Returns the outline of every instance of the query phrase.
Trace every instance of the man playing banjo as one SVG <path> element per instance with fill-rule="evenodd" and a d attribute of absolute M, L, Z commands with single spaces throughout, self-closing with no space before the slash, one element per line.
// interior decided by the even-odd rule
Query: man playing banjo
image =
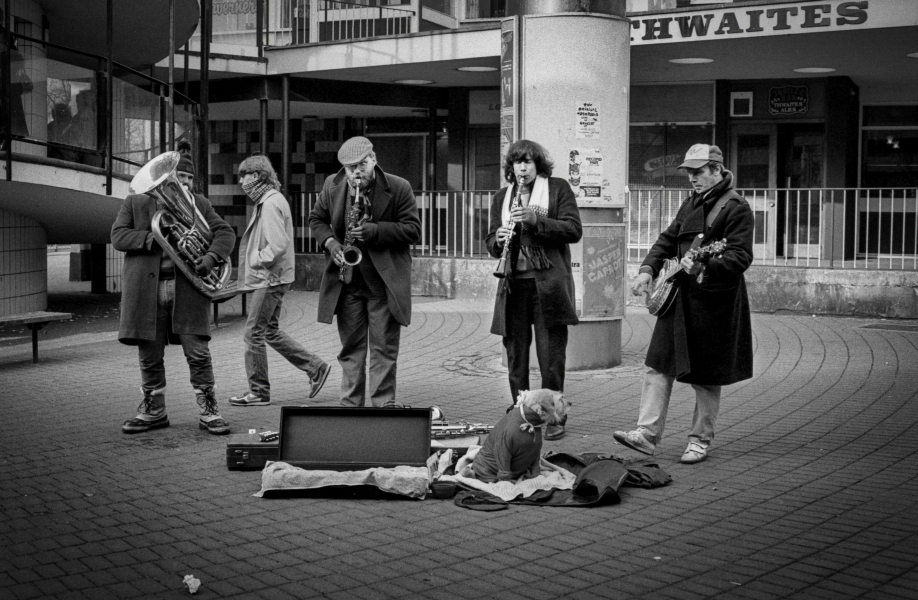
<path fill-rule="evenodd" d="M 696 144 L 689 149 L 680 168 L 686 171 L 694 192 L 682 205 L 673 221 L 660 235 L 643 262 L 638 275 L 631 283 L 632 294 L 639 295 L 648 292 L 653 278 L 659 275 L 667 259 L 679 259 L 681 268 L 675 276 L 674 299 L 669 309 L 659 312 L 645 362 L 648 369 L 644 376 L 637 428 L 631 431 L 617 431 L 612 435 L 617 442 L 645 454 L 652 455 L 662 436 L 674 381 L 691 384 L 695 391 L 696 403 L 688 445 L 680 461 L 684 463 L 696 463 L 705 459 L 714 434 L 722 387 L 752 377 L 753 352 L 749 303 L 743 274 L 752 262 L 754 216 L 746 200 L 733 190 L 734 178 L 725 168 L 723 154 L 716 145 Z M 724 246 L 702 263 L 692 258 L 722 239 Z"/>

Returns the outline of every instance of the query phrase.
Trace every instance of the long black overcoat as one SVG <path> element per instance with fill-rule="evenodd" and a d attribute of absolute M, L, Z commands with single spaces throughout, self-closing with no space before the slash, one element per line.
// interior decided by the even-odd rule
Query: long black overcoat
<path fill-rule="evenodd" d="M 409 325 L 411 320 L 411 263 L 410 246 L 421 239 L 421 227 L 416 200 L 409 181 L 386 172 L 376 165 L 376 188 L 373 196 L 370 222 L 378 225 L 375 236 L 364 242 L 363 251 L 371 257 L 374 266 L 386 286 L 388 307 L 393 317 L 403 326 Z M 321 246 L 330 236 L 342 242 L 345 237 L 345 207 L 348 184 L 343 167 L 338 173 L 327 178 L 315 206 L 309 215 L 309 224 L 312 235 Z M 340 277 L 340 269 L 326 249 L 326 264 L 320 287 L 317 315 L 317 322 L 332 323 L 343 287 Z"/>
<path fill-rule="evenodd" d="M 683 382 L 707 385 L 727 385 L 752 377 L 753 353 L 750 312 L 744 274 L 752 262 L 754 216 L 746 200 L 732 189 L 733 176 L 728 171 L 724 180 L 715 187 L 712 194 L 703 200 L 695 193 L 684 202 L 673 221 L 652 247 L 642 265 L 650 267 L 656 276 L 667 258 L 684 256 L 699 235 L 701 246 L 724 239 L 728 242 L 723 256 L 711 258 L 701 284 L 697 278 L 682 271 L 678 278 L 678 293 L 673 307 L 657 320 L 645 362 L 647 366 Z M 711 209 L 726 194 L 728 199 L 709 227 L 704 223 Z"/>
<path fill-rule="evenodd" d="M 125 252 L 123 267 L 121 311 L 119 341 L 129 345 L 137 345 L 140 340 L 154 340 L 156 336 L 156 322 L 159 273 L 163 250 L 152 238 L 151 223 L 157 208 L 156 200 L 148 195 L 128 195 L 123 203 L 111 232 L 112 245 L 117 250 Z M 190 334 L 210 337 L 210 299 L 196 290 L 180 271 L 176 268 L 175 283 L 175 299 L 171 320 L 170 341 L 174 343 L 178 341 L 175 335 Z M 208 200 L 203 195 L 195 195 L 197 205 L 211 230 L 213 236 L 209 250 L 225 262 L 233 249 L 236 237 L 233 228 L 217 215 Z"/>
<path fill-rule="evenodd" d="M 579 321 L 576 311 L 574 282 L 572 272 L 569 244 L 578 242 L 582 235 L 582 226 L 575 196 L 568 183 L 563 179 L 551 177 L 549 181 L 549 198 L 547 215 L 538 217 L 536 225 L 527 230 L 535 243 L 543 247 L 545 255 L 551 264 L 551 268 L 535 271 L 535 282 L 543 317 L 548 328 L 561 324 L 576 325 Z M 502 225 L 502 209 L 508 186 L 494 194 L 491 205 L 489 233 L 486 238 L 486 245 L 491 256 L 498 259 L 502 254 L 504 246 L 497 242 L 496 233 Z M 506 336 L 507 315 L 506 310 L 508 286 L 499 285 L 491 327 L 491 334 Z"/>

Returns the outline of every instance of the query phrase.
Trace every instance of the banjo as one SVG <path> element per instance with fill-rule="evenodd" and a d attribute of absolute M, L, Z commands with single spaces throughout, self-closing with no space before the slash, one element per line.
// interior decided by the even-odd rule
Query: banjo
<path fill-rule="evenodd" d="M 651 284 L 650 289 L 646 294 L 646 305 L 650 314 L 657 317 L 662 317 L 669 311 L 673 304 L 678 291 L 677 276 L 682 269 L 679 258 L 674 257 L 665 260 L 663 265 L 658 274 Z M 688 250 L 685 256 L 689 257 L 695 262 L 701 263 L 702 269 L 697 276 L 697 282 L 703 281 L 705 266 L 710 258 L 722 255 L 726 248 L 727 239 L 723 239 L 705 246 Z"/>

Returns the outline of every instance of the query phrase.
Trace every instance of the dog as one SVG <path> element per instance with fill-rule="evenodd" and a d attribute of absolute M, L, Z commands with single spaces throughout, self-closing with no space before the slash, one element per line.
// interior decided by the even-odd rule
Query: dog
<path fill-rule="evenodd" d="M 475 478 L 488 483 L 532 478 L 539 475 L 541 452 L 543 443 L 541 429 L 542 425 L 557 425 L 565 422 L 571 403 L 564 398 L 561 392 L 545 389 L 521 391 L 514 406 L 495 426 L 488 436 L 483 446 L 472 462 L 471 469 Z"/>

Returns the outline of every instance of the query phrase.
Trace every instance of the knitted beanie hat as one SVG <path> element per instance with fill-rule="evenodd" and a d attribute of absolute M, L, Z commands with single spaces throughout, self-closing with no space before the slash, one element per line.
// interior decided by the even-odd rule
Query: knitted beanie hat
<path fill-rule="evenodd" d="M 195 176 L 195 172 L 194 165 L 192 161 L 189 156 L 183 155 L 180 160 L 176 168 L 177 172 L 184 172 L 190 174 L 191 176 Z"/>

